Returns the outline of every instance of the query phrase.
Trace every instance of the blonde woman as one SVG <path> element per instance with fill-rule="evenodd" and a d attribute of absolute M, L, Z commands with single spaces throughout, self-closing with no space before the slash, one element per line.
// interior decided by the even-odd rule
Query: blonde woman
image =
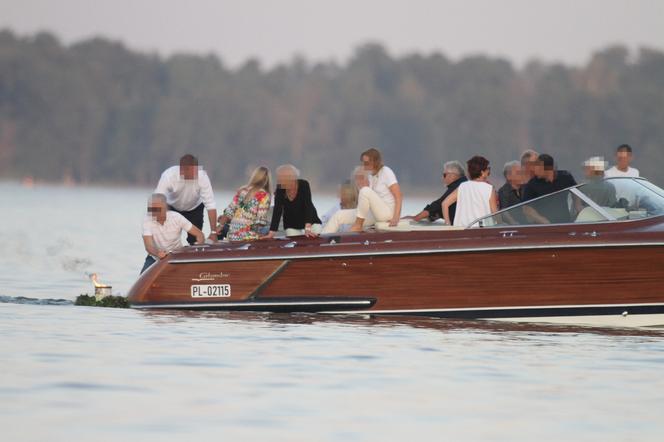
<path fill-rule="evenodd" d="M 254 169 L 248 184 L 240 188 L 229 205 L 220 217 L 218 231 L 221 232 L 221 227 L 230 222 L 227 238 L 232 241 L 246 241 L 258 239 L 260 235 L 260 229 L 268 224 L 267 216 L 270 206 L 270 172 L 268 168 L 262 166 Z"/>
<path fill-rule="evenodd" d="M 321 218 L 323 225 L 326 225 L 339 210 L 353 210 L 357 208 L 358 189 L 353 176 L 351 180 L 347 180 L 339 186 L 339 193 L 338 191 L 339 202 L 330 208 Z M 338 231 L 344 231 L 350 228 L 350 224 L 347 228 L 343 227 Z M 364 172 L 362 175 L 365 176 Z"/>

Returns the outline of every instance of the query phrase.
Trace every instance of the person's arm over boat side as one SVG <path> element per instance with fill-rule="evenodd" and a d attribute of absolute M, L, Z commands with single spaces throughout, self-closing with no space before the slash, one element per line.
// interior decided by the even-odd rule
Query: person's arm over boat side
<path fill-rule="evenodd" d="M 163 250 L 159 250 L 155 245 L 151 234 L 149 235 L 143 235 L 144 246 L 147 253 L 152 256 L 161 259 L 165 258 L 169 253 Z"/>
<path fill-rule="evenodd" d="M 458 189 L 457 189 L 449 195 L 443 200 L 442 205 L 442 211 L 445 222 L 448 225 L 452 225 L 450 214 L 450 206 L 457 202 L 458 194 Z"/>
<path fill-rule="evenodd" d="M 210 227 L 210 232 L 209 239 L 213 241 L 217 241 L 217 232 L 215 228 L 217 221 L 217 216 L 216 203 L 214 197 L 214 195 L 209 177 L 206 172 L 200 169 L 198 176 L 198 181 L 200 188 L 200 194 L 204 205 L 207 210 Z"/>
<path fill-rule="evenodd" d="M 260 238 L 263 239 L 268 239 L 273 238 L 278 231 L 281 220 L 283 213 L 284 205 L 284 201 L 286 197 L 286 190 L 278 186 L 277 187 L 274 193 L 274 204 L 269 232 L 265 235 Z"/>
<path fill-rule="evenodd" d="M 312 231 L 312 226 L 317 224 L 319 228 L 316 230 L 320 231 L 321 221 L 318 216 L 317 211 L 313 203 L 310 186 L 307 180 L 300 180 L 300 189 L 301 195 L 304 205 L 304 218 L 305 222 L 304 231 L 306 237 L 316 237 L 317 233 Z"/>

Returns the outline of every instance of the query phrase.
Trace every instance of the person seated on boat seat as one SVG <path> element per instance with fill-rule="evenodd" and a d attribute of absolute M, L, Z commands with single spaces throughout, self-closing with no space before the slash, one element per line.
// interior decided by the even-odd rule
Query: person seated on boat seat
<path fill-rule="evenodd" d="M 457 203 L 456 215 L 454 220 L 453 225 L 467 227 L 476 219 L 489 215 L 497 211 L 498 204 L 495 190 L 488 180 L 491 168 L 487 159 L 481 156 L 475 156 L 467 161 L 467 169 L 470 180 L 460 184 L 458 188 L 445 199 L 442 204 L 442 210 L 446 223 L 451 224 L 450 207 L 453 203 Z"/>
<path fill-rule="evenodd" d="M 351 179 L 356 197 L 354 207 L 343 208 L 334 212 L 325 223 L 323 227 L 322 233 L 328 233 L 349 232 L 354 223 L 357 218 L 357 198 L 361 189 L 370 186 L 369 173 L 363 166 L 356 166 L 351 174 Z"/>
<path fill-rule="evenodd" d="M 189 153 L 180 158 L 179 166 L 173 166 L 167 169 L 162 173 L 154 193 L 164 194 L 167 198 L 169 210 L 174 210 L 182 215 L 201 231 L 203 227 L 204 209 L 207 209 L 211 230 L 209 238 L 213 242 L 217 240 L 217 233 L 214 228 L 217 218 L 216 204 L 210 180 L 206 172 L 199 166 L 197 158 Z M 195 238 L 189 234 L 187 241 L 191 244 L 195 243 Z"/>
<path fill-rule="evenodd" d="M 459 187 L 459 185 L 467 180 L 463 165 L 458 161 L 450 161 L 443 164 L 442 182 L 448 187 L 442 196 L 429 204 L 420 212 L 414 216 L 404 218 L 411 218 L 415 221 L 419 221 L 427 219 L 432 222 L 437 220 L 443 218 L 442 207 L 442 202 L 453 192 Z M 455 218 L 457 203 L 455 202 L 449 208 L 451 222 L 453 223 Z"/>
<path fill-rule="evenodd" d="M 275 236 L 283 217 L 283 225 L 287 236 L 300 236 L 315 237 L 320 233 L 322 226 L 313 202 L 309 182 L 300 178 L 300 172 L 296 167 L 290 164 L 278 166 L 276 170 L 277 178 L 277 188 L 274 194 L 274 206 L 269 233 L 261 238 L 268 239 Z"/>
<path fill-rule="evenodd" d="M 562 190 L 577 184 L 572 174 L 567 171 L 557 169 L 553 157 L 547 154 L 540 154 L 534 169 L 535 176 L 525 185 L 523 192 L 523 201 L 527 201 Z M 524 213 L 529 221 L 537 224 L 568 223 L 572 221 L 574 217 L 569 208 L 567 198 L 567 193 L 561 192 L 557 196 L 534 202 L 524 207 Z M 575 200 L 575 206 L 578 212 L 578 200 Z"/>
<path fill-rule="evenodd" d="M 268 214 L 270 206 L 270 172 L 267 167 L 262 166 L 255 168 L 248 183 L 239 189 L 218 220 L 217 232 L 221 231 L 225 224 L 229 223 L 228 232 L 226 238 L 231 241 L 247 241 L 259 239 L 263 234 L 262 230 L 268 223 Z"/>
<path fill-rule="evenodd" d="M 334 205 L 323 215 L 321 217 L 322 224 L 326 225 L 339 210 L 353 210 L 357 208 L 358 189 L 355 183 L 354 176 L 351 180 L 346 180 L 340 185 L 338 194 L 339 198 L 339 202 Z M 342 232 L 349 230 L 352 225 L 342 225 L 338 231 Z M 357 167 L 363 172 L 362 174 L 366 180 L 366 175 L 361 167 Z M 353 174 L 355 176 L 355 170 Z"/>
<path fill-rule="evenodd" d="M 605 169 L 607 164 L 602 157 L 592 157 L 584 162 L 584 172 L 587 179 L 587 183 L 579 189 L 596 203 L 601 206 L 611 208 L 617 206 L 616 189 L 614 184 L 604 179 L 605 173 Z"/>
<path fill-rule="evenodd" d="M 197 245 L 204 243 L 205 238 L 201 230 L 195 226 L 183 216 L 179 213 L 168 209 L 167 198 L 164 194 L 155 193 L 149 198 L 148 207 L 148 211 L 143 223 L 143 240 L 145 248 L 148 254 L 141 272 L 142 273 L 159 259 L 163 259 L 172 251 L 182 247 L 181 238 L 183 231 L 195 237 Z"/>
<path fill-rule="evenodd" d="M 371 148 L 361 154 L 362 167 L 369 173 L 368 184 L 360 189 L 358 195 L 358 203 L 356 211 L 342 210 L 338 211 L 324 228 L 322 233 L 334 233 L 339 231 L 339 226 L 345 224 L 352 223 L 351 231 L 358 232 L 373 225 L 378 221 L 389 221 L 389 225 L 393 227 L 397 225 L 400 218 L 402 202 L 402 193 L 396 177 L 392 169 L 383 164 L 382 155 L 378 149 Z M 354 216 L 354 221 L 350 218 Z"/>
<path fill-rule="evenodd" d="M 503 173 L 506 182 L 498 191 L 499 210 L 508 208 L 520 203 L 522 194 L 525 176 L 525 172 L 520 161 L 508 161 L 504 166 Z M 502 214 L 502 218 L 507 224 L 516 225 L 525 223 L 525 216 L 521 210 L 516 209 Z"/>
<path fill-rule="evenodd" d="M 539 153 L 532 149 L 528 149 L 521 154 L 520 161 L 523 173 L 523 183 L 524 185 L 531 179 L 535 177 L 534 170 L 536 166 L 538 161 Z"/>

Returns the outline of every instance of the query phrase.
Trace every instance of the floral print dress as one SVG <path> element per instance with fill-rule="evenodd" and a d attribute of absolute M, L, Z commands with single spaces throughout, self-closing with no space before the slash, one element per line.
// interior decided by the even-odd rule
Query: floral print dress
<path fill-rule="evenodd" d="M 259 190 L 254 194 L 252 198 L 246 198 L 250 190 L 248 189 L 240 189 L 234 197 L 232 201 L 224 211 L 223 215 L 231 219 L 227 238 L 232 241 L 245 241 L 258 239 L 260 237 L 259 228 L 268 224 L 267 216 L 270 206 L 270 194 L 263 190 Z"/>

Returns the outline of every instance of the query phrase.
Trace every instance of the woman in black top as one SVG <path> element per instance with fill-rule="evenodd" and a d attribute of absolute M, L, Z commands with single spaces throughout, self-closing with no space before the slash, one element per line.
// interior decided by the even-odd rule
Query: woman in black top
<path fill-rule="evenodd" d="M 269 233 L 263 238 L 272 238 L 278 230 L 283 215 L 283 225 L 287 236 L 305 235 L 309 237 L 316 237 L 321 231 L 321 222 L 311 198 L 311 192 L 309 184 L 306 180 L 299 179 L 299 172 L 293 165 L 281 165 L 276 170 L 278 185 L 274 195 L 274 209 Z"/>

